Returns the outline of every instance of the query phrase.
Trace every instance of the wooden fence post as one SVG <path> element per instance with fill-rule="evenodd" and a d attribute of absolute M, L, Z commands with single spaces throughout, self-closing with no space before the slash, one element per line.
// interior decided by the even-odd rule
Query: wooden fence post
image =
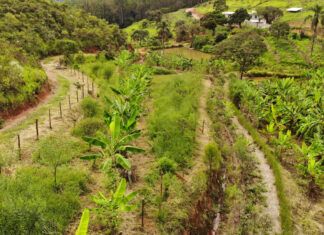
<path fill-rule="evenodd" d="M 63 118 L 62 109 L 62 105 L 60 101 L 59 103 L 60 117 L 61 118 Z"/>
<path fill-rule="evenodd" d="M 79 97 L 78 90 L 76 90 L 76 92 L 77 104 L 79 101 Z"/>
<path fill-rule="evenodd" d="M 143 232 L 144 230 L 144 215 L 145 211 L 144 210 L 145 202 L 143 198 L 142 202 L 142 206 L 141 217 L 141 225 Z"/>
<path fill-rule="evenodd" d="M 84 88 L 85 90 L 85 85 L 83 85 L 82 88 L 82 99 L 86 98 L 85 97 L 85 92 Z"/>
<path fill-rule="evenodd" d="M 51 116 L 51 111 L 49 108 L 49 128 L 52 129 L 52 125 Z"/>
<path fill-rule="evenodd" d="M 70 111 L 71 109 L 71 96 L 69 94 L 68 98 L 69 106 Z"/>
<path fill-rule="evenodd" d="M 21 159 L 21 141 L 19 133 L 17 136 L 18 144 L 18 157 L 20 161 Z"/>
<path fill-rule="evenodd" d="M 36 140 L 39 140 L 39 123 L 37 118 L 35 123 L 36 127 Z"/>

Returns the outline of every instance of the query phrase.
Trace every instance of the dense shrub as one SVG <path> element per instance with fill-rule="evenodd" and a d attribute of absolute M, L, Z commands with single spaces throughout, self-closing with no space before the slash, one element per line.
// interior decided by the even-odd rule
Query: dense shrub
<path fill-rule="evenodd" d="M 198 50 L 202 49 L 204 45 L 210 45 L 214 42 L 213 41 L 209 36 L 205 35 L 199 35 L 195 36 L 193 40 L 192 47 Z"/>
<path fill-rule="evenodd" d="M 24 67 L 16 61 L 12 61 L 10 57 L 4 57 L 0 56 L 0 112 L 6 112 L 12 109 L 18 108 L 21 105 L 25 103 L 34 101 L 35 95 L 39 94 L 47 80 L 47 76 L 43 71 L 38 68 L 33 68 L 29 66 Z"/>
<path fill-rule="evenodd" d="M 202 52 L 207 53 L 213 53 L 215 51 L 215 47 L 212 45 L 207 45 L 203 46 L 203 48 L 201 50 Z"/>
<path fill-rule="evenodd" d="M 86 118 L 77 123 L 77 124 L 72 131 L 73 135 L 81 137 L 86 136 L 93 136 L 95 135 L 97 131 L 102 130 L 105 126 L 103 120 L 98 118 Z"/>
<path fill-rule="evenodd" d="M 85 118 L 89 118 L 94 117 L 99 115 L 101 109 L 100 106 L 99 102 L 94 99 L 90 97 L 86 97 L 81 103 L 81 108 L 83 115 Z"/>

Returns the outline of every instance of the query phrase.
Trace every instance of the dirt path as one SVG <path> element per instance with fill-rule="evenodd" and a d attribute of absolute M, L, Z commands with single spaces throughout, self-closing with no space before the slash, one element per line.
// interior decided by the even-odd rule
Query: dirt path
<path fill-rule="evenodd" d="M 196 8 L 189 8 L 184 12 L 189 13 L 191 13 L 192 17 L 196 20 L 199 20 L 204 16 L 198 12 L 197 12 Z"/>
<path fill-rule="evenodd" d="M 232 120 L 233 124 L 236 128 L 236 134 L 243 135 L 245 139 L 249 142 L 249 151 L 255 156 L 258 161 L 258 167 L 261 173 L 266 190 L 265 194 L 267 206 L 265 211 L 270 218 L 272 222 L 273 228 L 273 232 L 276 234 L 280 234 L 281 230 L 280 216 L 279 211 L 280 211 L 279 202 L 277 195 L 277 192 L 275 184 L 275 179 L 272 170 L 268 164 L 264 154 L 254 143 L 253 138 L 249 134 L 247 130 L 241 125 L 236 117 L 233 117 Z"/>
<path fill-rule="evenodd" d="M 58 76 L 68 80 L 67 88 L 63 89 L 60 94 L 55 94 L 54 93 L 60 91 L 58 87 L 53 91 L 55 91 L 47 100 L 36 107 L 21 114 L 20 117 L 12 121 L 0 134 L 1 139 L 8 144 L 13 144 L 15 149 L 17 149 L 17 136 L 19 133 L 21 145 L 22 160 L 11 166 L 10 173 L 19 167 L 30 163 L 31 159 L 30 155 L 37 140 L 36 127 L 36 119 L 38 119 L 38 125 L 39 139 L 50 134 L 64 130 L 68 131 L 73 124 L 70 118 L 71 112 L 70 110 L 77 106 L 78 102 L 81 102 L 83 96 L 81 90 L 78 90 L 74 84 L 77 83 L 83 84 L 82 76 L 78 73 L 67 70 L 60 70 L 56 68 L 57 60 L 56 57 L 53 61 L 47 64 L 43 64 L 43 67 L 50 81 L 54 81 L 57 83 Z M 50 128 L 49 121 L 49 109 L 51 114 L 51 124 L 52 128 Z M 84 77 L 84 83 L 86 83 L 86 77 Z M 86 90 L 84 96 L 87 96 Z M 62 118 L 61 115 L 61 111 L 62 109 Z"/>
<path fill-rule="evenodd" d="M 190 183 L 192 180 L 192 176 L 193 178 L 196 174 L 195 173 L 205 167 L 202 158 L 203 160 L 205 146 L 211 141 L 211 134 L 210 136 L 211 131 L 210 127 L 211 125 L 211 121 L 207 112 L 207 102 L 209 91 L 210 90 L 212 86 L 212 82 L 206 77 L 202 79 L 202 89 L 201 94 L 202 94 L 199 101 L 199 106 L 198 110 L 199 116 L 198 123 L 198 127 L 196 131 L 196 140 L 198 144 L 197 149 L 195 156 L 196 156 L 193 163 L 194 168 L 192 172 L 188 175 L 185 175 L 185 180 Z"/>

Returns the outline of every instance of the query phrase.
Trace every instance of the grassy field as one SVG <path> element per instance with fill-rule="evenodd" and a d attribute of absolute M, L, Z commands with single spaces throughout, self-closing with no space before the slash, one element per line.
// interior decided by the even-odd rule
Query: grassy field
<path fill-rule="evenodd" d="M 152 97 L 153 99 L 154 111 L 149 119 L 149 132 L 153 142 L 153 151 L 157 157 L 168 157 L 176 161 L 179 166 L 189 166 L 195 145 L 195 135 L 198 115 L 197 113 L 199 92 L 201 88 L 201 76 L 193 73 L 182 73 L 184 74 L 179 74 L 163 76 L 156 76 L 152 82 Z"/>
<path fill-rule="evenodd" d="M 179 48 L 174 48 L 166 49 L 165 48 L 164 53 L 169 54 L 180 55 L 190 59 L 197 60 L 207 60 L 211 58 L 211 55 L 209 54 L 204 53 L 199 51 L 193 50 L 185 47 L 181 47 Z"/>

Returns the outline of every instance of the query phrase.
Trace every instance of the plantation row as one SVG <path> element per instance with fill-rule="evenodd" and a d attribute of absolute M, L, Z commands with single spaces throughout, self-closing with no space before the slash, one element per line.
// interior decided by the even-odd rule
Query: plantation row
<path fill-rule="evenodd" d="M 322 165 L 324 149 L 323 135 L 324 127 L 323 119 L 324 101 L 322 98 L 324 94 L 323 71 L 319 70 L 309 75 L 309 79 L 305 81 L 296 79 L 271 80 L 267 80 L 257 84 L 247 81 L 243 81 L 233 80 L 230 87 L 232 100 L 238 108 L 250 118 L 254 125 L 264 132 L 267 136 L 271 144 L 276 150 L 277 157 L 286 165 L 291 165 L 297 168 L 300 173 L 306 180 L 309 186 L 309 193 L 315 197 L 319 189 L 323 187 L 323 172 Z"/>

